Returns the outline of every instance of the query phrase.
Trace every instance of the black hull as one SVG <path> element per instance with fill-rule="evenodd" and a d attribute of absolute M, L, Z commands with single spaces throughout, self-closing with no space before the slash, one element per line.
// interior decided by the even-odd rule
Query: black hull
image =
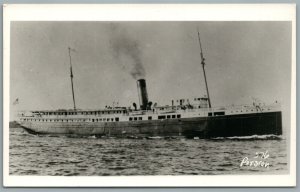
<path fill-rule="evenodd" d="M 107 122 L 65 123 L 54 124 L 49 122 L 36 124 L 32 123 L 22 125 L 23 128 L 32 134 L 60 134 L 83 135 L 109 136 L 116 137 L 128 137 L 132 138 L 141 137 L 153 137 L 157 136 L 166 137 L 175 137 L 177 136 L 191 138 L 197 137 L 202 138 L 229 137 L 238 136 L 265 135 L 282 135 L 282 121 L 281 112 L 269 112 L 267 113 L 259 113 L 247 114 L 229 115 L 206 117 L 199 117 L 175 119 L 154 120 L 144 121 L 116 122 Z"/>
<path fill-rule="evenodd" d="M 185 127 L 183 134 L 187 137 L 195 137 L 204 138 L 227 137 L 241 136 L 262 135 L 282 135 L 282 121 L 281 112 L 274 112 L 270 113 L 245 114 L 239 115 L 219 116 L 207 118 L 207 129 L 194 129 L 191 127 Z"/>

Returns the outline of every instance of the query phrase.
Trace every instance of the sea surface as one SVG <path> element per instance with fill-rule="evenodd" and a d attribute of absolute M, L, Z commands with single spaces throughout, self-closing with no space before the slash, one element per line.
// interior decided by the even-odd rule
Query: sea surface
<path fill-rule="evenodd" d="M 238 137 L 226 138 L 218 138 L 213 140 L 199 139 L 164 139 L 160 138 L 150 139 L 125 139 L 109 138 L 83 137 L 53 136 L 55 135 L 32 135 L 27 133 L 21 129 L 10 129 L 9 164 L 9 175 L 67 176 L 100 176 L 123 175 L 225 175 L 234 174 L 287 174 L 289 171 L 287 154 L 286 141 L 283 137 L 265 136 Z M 242 161 L 248 158 L 248 163 L 245 160 L 242 167 L 241 165 Z M 254 161 L 250 167 L 250 161 Z"/>

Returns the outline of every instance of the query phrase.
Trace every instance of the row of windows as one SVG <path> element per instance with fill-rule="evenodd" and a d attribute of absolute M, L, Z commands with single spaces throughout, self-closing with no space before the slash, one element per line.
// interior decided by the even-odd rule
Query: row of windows
<path fill-rule="evenodd" d="M 174 115 L 162 115 L 158 116 L 158 119 L 166 119 L 177 118 L 181 118 L 181 115 L 179 114 L 176 115 L 178 116 Z"/>
<path fill-rule="evenodd" d="M 119 118 L 117 117 L 115 118 L 109 118 L 93 119 L 34 119 L 30 118 L 26 119 L 25 117 L 25 119 L 21 119 L 21 121 L 27 121 L 44 122 L 98 122 L 107 121 L 105 122 L 112 121 L 119 121 Z"/>
<path fill-rule="evenodd" d="M 255 110 L 251 109 L 251 112 L 256 111 L 258 110 Z M 240 112 L 244 112 L 246 111 L 241 110 Z M 246 110 L 247 113 L 249 111 L 250 113 L 250 110 Z M 264 109 L 261 109 L 261 111 L 264 111 Z M 234 113 L 234 111 L 231 111 L 231 113 Z M 267 110 L 270 111 L 269 107 Z M 235 111 L 237 113 L 240 111 Z"/>
<path fill-rule="evenodd" d="M 181 118 L 181 116 L 179 113 L 176 117 L 176 115 L 162 115 L 158 116 L 158 119 L 166 119 L 177 118 Z M 144 119 L 141 117 L 129 117 L 129 121 L 133 121 L 142 120 Z M 152 120 L 152 116 L 148 116 L 148 120 Z"/>
<path fill-rule="evenodd" d="M 133 121 L 142 120 L 143 120 L 142 117 L 129 117 L 129 121 L 135 120 Z M 151 117 L 152 118 L 150 115 L 148 118 Z"/>
<path fill-rule="evenodd" d="M 92 111 L 88 112 L 47 112 L 41 113 L 39 114 L 46 115 L 90 115 L 105 114 L 121 114 L 127 112 L 125 111 Z M 40 113 L 35 113 L 38 114 Z"/>
<path fill-rule="evenodd" d="M 162 107 L 158 109 L 162 111 L 170 109 L 169 107 L 163 108 L 165 107 Z M 198 105 L 199 110 L 201 108 L 206 108 L 207 105 L 206 104 L 204 105 Z M 174 109 L 178 109 L 176 110 L 184 109 L 181 107 L 177 107 L 175 108 L 171 108 Z M 192 106 L 193 108 L 197 108 L 197 106 Z M 185 106 L 185 108 L 184 111 L 186 108 Z"/>
<path fill-rule="evenodd" d="M 115 117 L 117 118 L 106 118 L 88 119 L 41 119 L 25 118 L 20 120 L 24 121 L 28 121 L 43 122 L 104 122 L 102 121 L 107 122 L 111 121 L 111 122 L 115 121 L 119 121 L 119 117 Z M 175 115 L 162 115 L 158 116 L 158 119 L 168 119 L 181 118 L 181 115 L 179 114 Z M 129 121 L 134 121 L 143 120 L 143 117 L 129 117 Z M 148 120 L 152 120 L 152 116 L 148 116 Z"/>

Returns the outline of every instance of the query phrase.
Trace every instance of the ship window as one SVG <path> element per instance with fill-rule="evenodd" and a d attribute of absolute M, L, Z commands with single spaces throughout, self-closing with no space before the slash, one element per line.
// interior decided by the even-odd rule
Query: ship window
<path fill-rule="evenodd" d="M 148 120 L 152 120 L 152 116 L 148 116 Z"/>
<path fill-rule="evenodd" d="M 139 117 L 139 120 L 142 120 L 142 117 Z"/>
<path fill-rule="evenodd" d="M 132 121 L 132 117 L 131 118 L 130 116 L 129 121 Z"/>
<path fill-rule="evenodd" d="M 165 119 L 167 117 L 164 115 L 160 116 L 158 116 L 158 119 Z"/>
<path fill-rule="evenodd" d="M 92 123 L 93 122 L 96 120 L 92 119 Z"/>
<path fill-rule="evenodd" d="M 169 115 L 167 115 L 167 118 L 170 119 L 172 117 Z"/>
<path fill-rule="evenodd" d="M 178 113 L 177 118 L 181 118 L 181 115 L 179 114 Z"/>
<path fill-rule="evenodd" d="M 112 121 L 115 119 L 111 118 L 111 122 Z"/>
<path fill-rule="evenodd" d="M 115 121 L 119 121 L 119 117 L 117 117 L 116 116 Z"/>
<path fill-rule="evenodd" d="M 108 119 L 107 117 L 107 121 L 110 121 L 109 117 Z"/>
<path fill-rule="evenodd" d="M 210 112 L 209 111 L 208 116 L 212 116 L 212 113 Z"/>
<path fill-rule="evenodd" d="M 134 117 L 135 122 L 137 119 L 137 117 Z"/>
<path fill-rule="evenodd" d="M 176 115 L 172 115 L 172 118 L 176 118 Z"/>

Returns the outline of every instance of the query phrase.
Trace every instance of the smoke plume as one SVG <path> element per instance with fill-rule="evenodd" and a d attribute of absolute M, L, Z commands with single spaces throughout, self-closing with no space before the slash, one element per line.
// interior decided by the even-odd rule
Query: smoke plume
<path fill-rule="evenodd" d="M 128 70 L 132 77 L 137 80 L 137 79 L 144 78 L 145 76 L 145 71 L 144 67 L 142 63 L 142 58 L 141 54 L 142 54 L 138 41 L 131 37 L 128 32 L 124 28 L 111 24 L 111 35 L 110 44 L 113 51 L 114 55 L 119 61 L 123 68 L 124 69 Z"/>

